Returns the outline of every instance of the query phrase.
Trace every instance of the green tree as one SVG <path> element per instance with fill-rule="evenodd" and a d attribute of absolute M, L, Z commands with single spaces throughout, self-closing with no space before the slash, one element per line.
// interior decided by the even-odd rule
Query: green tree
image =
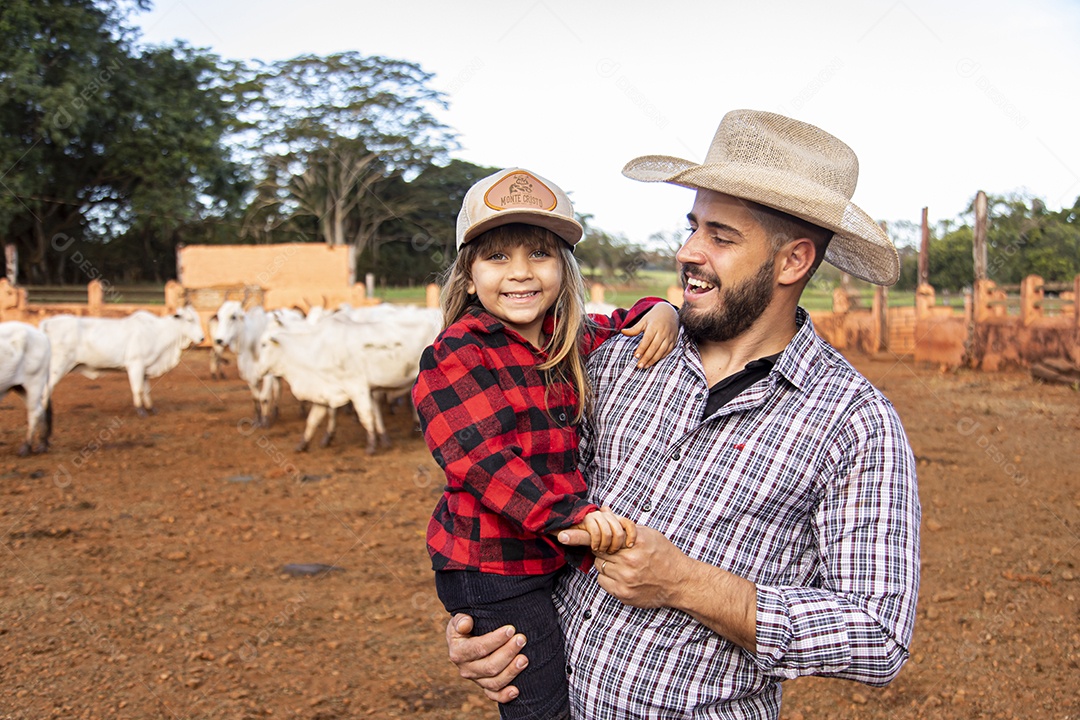
<path fill-rule="evenodd" d="M 603 281 L 632 281 L 648 261 L 649 253 L 639 245 L 629 242 L 624 236 L 611 234 L 597 227 L 592 224 L 592 215 L 578 213 L 577 217 L 585 231 L 583 239 L 575 248 L 575 255 L 585 274 L 593 279 Z"/>
<path fill-rule="evenodd" d="M 401 214 L 389 219 L 380 226 L 375 239 L 359 257 L 358 273 L 374 272 L 382 284 L 403 286 L 433 282 L 452 263 L 456 253 L 456 218 L 469 188 L 479 180 L 495 172 L 496 168 L 484 167 L 456 159 L 444 165 L 431 165 L 409 182 L 399 178 L 389 181 L 382 194 L 389 206 L 406 208 Z"/>
<path fill-rule="evenodd" d="M 972 244 L 973 230 L 967 226 L 962 226 L 938 238 L 931 238 L 929 246 L 929 277 L 930 285 L 939 290 L 957 291 L 972 285 L 974 274 Z"/>
<path fill-rule="evenodd" d="M 987 197 L 990 210 L 988 233 L 988 276 L 1000 284 L 1017 284 L 1027 275 L 1037 274 L 1049 282 L 1071 282 L 1080 271 L 1080 225 L 1078 221 L 1080 198 L 1070 207 L 1055 212 L 1048 211 L 1043 200 L 1019 194 Z"/>
<path fill-rule="evenodd" d="M 175 243 L 183 237 L 183 228 L 216 217 L 239 196 L 239 176 L 220 141 L 229 120 L 226 104 L 213 90 L 217 69 L 215 57 L 184 47 L 136 48 L 134 32 L 125 24 L 129 13 L 149 7 L 145 0 L 128 3 L 86 0 L 59 2 L 9 1 L 0 8 L 0 37 L 6 50 L 0 57 L 0 161 L 5 172 L 0 200 L 0 234 L 19 248 L 23 275 L 35 282 L 53 282 L 67 278 L 86 282 L 85 266 L 73 257 L 94 258 L 100 263 L 123 257 L 124 278 L 141 275 L 159 280 L 171 274 Z M 113 266 L 94 265 L 97 273 L 118 272 Z M 107 243 L 123 251 L 105 250 Z"/>
<path fill-rule="evenodd" d="M 453 132 L 436 118 L 434 112 L 447 106 L 442 94 L 428 87 L 432 76 L 413 62 L 347 52 L 323 57 L 308 55 L 270 64 L 258 65 L 237 73 L 233 91 L 241 121 L 236 138 L 256 171 L 262 191 L 258 200 L 262 218 L 273 200 L 282 205 L 279 215 L 309 214 L 318 217 L 321 238 L 329 244 L 351 243 L 361 252 L 375 240 L 380 224 L 408 210 L 389 203 L 383 193 L 395 178 L 411 178 L 435 162 L 443 162 L 456 143 Z"/>
<path fill-rule="evenodd" d="M 913 291 L 916 289 L 918 281 L 918 250 L 912 246 L 908 245 L 898 247 L 898 251 L 901 267 L 899 280 L 896 284 L 896 290 Z"/>

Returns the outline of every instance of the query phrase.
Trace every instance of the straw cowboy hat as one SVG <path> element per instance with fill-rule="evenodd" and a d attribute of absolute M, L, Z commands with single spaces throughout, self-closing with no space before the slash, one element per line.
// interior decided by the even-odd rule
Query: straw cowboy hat
<path fill-rule="evenodd" d="M 880 285 L 893 285 L 899 278 L 900 266 L 897 251 L 888 236 L 871 217 L 850 201 L 858 179 L 858 160 L 851 148 L 835 137 L 810 124 L 776 114 L 750 110 L 735 110 L 724 115 L 703 164 L 668 156 L 643 156 L 630 161 L 622 170 L 627 177 L 644 182 L 666 182 L 694 189 L 706 189 L 752 201 L 787 213 L 833 232 L 824 260 L 855 277 Z"/>

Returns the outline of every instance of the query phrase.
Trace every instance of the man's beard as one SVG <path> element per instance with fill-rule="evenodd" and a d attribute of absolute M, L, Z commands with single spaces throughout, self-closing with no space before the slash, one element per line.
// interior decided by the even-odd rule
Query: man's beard
<path fill-rule="evenodd" d="M 723 288 L 718 278 L 702 278 L 714 285 L 719 298 L 719 305 L 709 310 L 695 309 L 685 302 L 679 310 L 679 318 L 688 337 L 696 343 L 728 341 L 746 332 L 761 315 L 771 302 L 774 291 L 774 258 L 761 265 L 757 273 L 737 286 L 730 288 Z"/>

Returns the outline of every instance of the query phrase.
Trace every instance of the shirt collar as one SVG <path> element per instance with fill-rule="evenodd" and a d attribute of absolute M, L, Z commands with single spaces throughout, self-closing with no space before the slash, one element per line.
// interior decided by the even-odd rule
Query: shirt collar
<path fill-rule="evenodd" d="M 777 373 L 799 390 L 803 390 L 810 385 L 813 377 L 823 359 L 821 341 L 817 336 L 809 314 L 805 309 L 799 306 L 796 310 L 797 332 L 787 346 L 776 359 L 770 373 Z M 684 351 L 688 350 L 697 355 L 697 349 L 681 327 L 679 340 L 684 346 Z"/>
<path fill-rule="evenodd" d="M 515 330 L 504 325 L 501 321 L 491 314 L 481 305 L 477 304 L 467 307 L 461 319 L 466 322 L 467 327 L 475 333 L 489 335 L 501 333 L 526 345 L 545 359 L 547 356 L 543 349 L 537 348 Z M 546 334 L 550 335 L 549 327 L 554 328 L 552 313 L 550 311 L 545 319 L 543 327 Z"/>
<path fill-rule="evenodd" d="M 814 375 L 823 360 L 821 341 L 817 336 L 809 313 L 801 307 L 797 307 L 796 315 L 797 332 L 775 363 L 773 371 L 778 373 L 799 390 L 805 390 L 811 383 Z"/>

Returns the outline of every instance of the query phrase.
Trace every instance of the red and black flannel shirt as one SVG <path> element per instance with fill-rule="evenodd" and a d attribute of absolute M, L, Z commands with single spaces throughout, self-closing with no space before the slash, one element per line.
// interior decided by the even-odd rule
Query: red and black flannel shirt
<path fill-rule="evenodd" d="M 428 526 L 427 543 L 434 570 L 473 570 L 502 575 L 534 575 L 555 572 L 566 563 L 565 550 L 550 534 L 577 523 L 597 507 L 585 500 L 586 484 L 578 468 L 578 433 L 573 423 L 578 396 L 571 383 L 551 381 L 536 368 L 547 356 L 479 306 L 471 308 L 424 351 L 412 395 L 427 443 L 448 482 Z M 587 330 L 581 350 L 586 354 L 623 328 L 634 324 L 661 299 L 644 297 L 629 310 L 619 310 L 611 317 L 591 315 L 597 327 Z"/>

